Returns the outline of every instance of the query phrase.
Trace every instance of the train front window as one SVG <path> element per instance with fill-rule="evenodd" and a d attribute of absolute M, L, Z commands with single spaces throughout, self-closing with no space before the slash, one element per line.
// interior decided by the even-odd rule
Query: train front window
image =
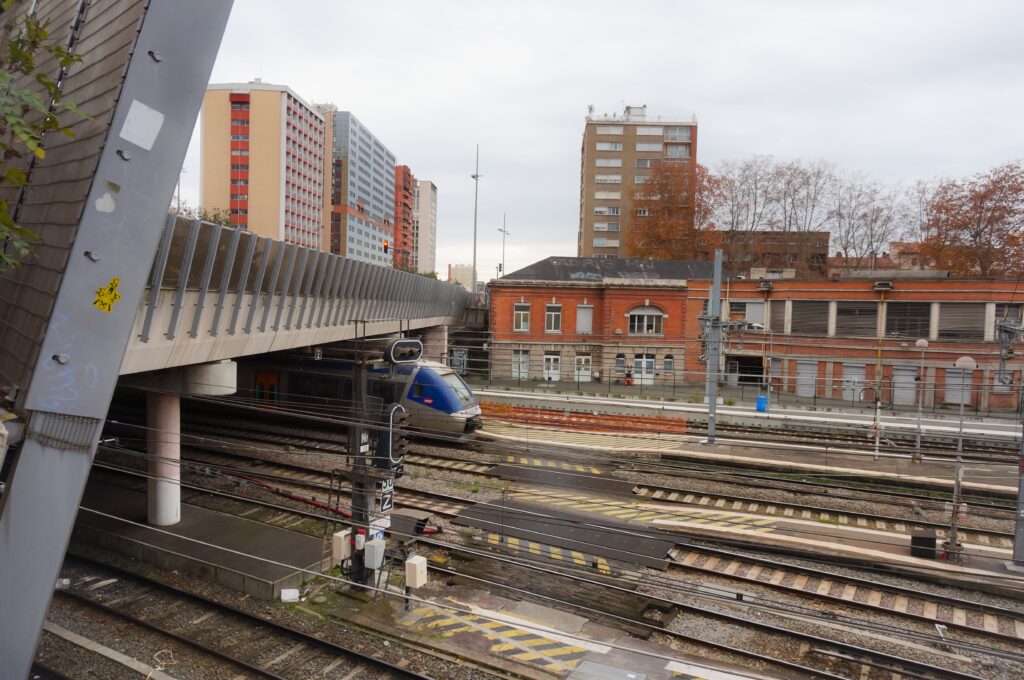
<path fill-rule="evenodd" d="M 455 373 L 446 373 L 441 375 L 442 379 L 453 389 L 462 402 L 470 402 L 474 399 L 472 393 L 467 384 Z"/>

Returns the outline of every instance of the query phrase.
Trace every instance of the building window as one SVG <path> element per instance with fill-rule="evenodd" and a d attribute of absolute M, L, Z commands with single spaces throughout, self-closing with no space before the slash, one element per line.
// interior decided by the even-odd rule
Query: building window
<path fill-rule="evenodd" d="M 595 200 L 621 200 L 621 191 L 595 191 Z"/>
<path fill-rule="evenodd" d="M 618 135 L 623 135 L 623 126 L 597 126 L 596 130 L 597 134 Z"/>
<path fill-rule="evenodd" d="M 620 206 L 596 206 L 594 211 L 596 215 L 607 215 L 616 216 L 620 215 Z"/>
<path fill-rule="evenodd" d="M 622 175 L 595 175 L 595 182 L 599 184 L 617 184 L 621 183 L 622 179 Z"/>
<path fill-rule="evenodd" d="M 837 305 L 836 316 L 836 335 L 845 336 L 877 337 L 877 323 L 878 303 L 873 301 L 855 302 L 839 301 Z"/>
<path fill-rule="evenodd" d="M 652 168 L 654 164 L 653 159 L 636 159 L 635 164 L 635 168 Z"/>
<path fill-rule="evenodd" d="M 623 147 L 622 142 L 596 142 L 596 151 L 621 151 Z"/>
<path fill-rule="evenodd" d="M 636 175 L 634 178 L 634 184 L 643 184 L 650 180 L 651 176 L 649 175 Z"/>
<path fill-rule="evenodd" d="M 691 141 L 691 126 L 670 126 L 665 128 L 665 137 L 666 141 L 675 142 L 687 142 Z"/>
<path fill-rule="evenodd" d="M 940 303 L 938 338 L 950 340 L 984 340 L 985 303 Z"/>
<path fill-rule="evenodd" d="M 593 247 L 619 247 L 620 239 L 597 238 L 593 238 Z"/>
<path fill-rule="evenodd" d="M 578 305 L 576 309 L 576 333 L 582 335 L 587 335 L 592 334 L 593 308 L 591 305 Z"/>
<path fill-rule="evenodd" d="M 799 300 L 792 303 L 791 332 L 795 334 L 819 335 L 826 336 L 828 329 L 829 302 L 825 301 L 815 301 Z"/>
<path fill-rule="evenodd" d="M 595 163 L 595 167 L 604 167 L 617 168 L 622 167 L 622 158 L 597 158 Z"/>
<path fill-rule="evenodd" d="M 689 144 L 669 144 L 666 148 L 666 156 L 669 158 L 689 158 L 690 154 L 690 148 Z"/>
<path fill-rule="evenodd" d="M 561 333 L 562 326 L 561 321 L 561 305 L 546 305 L 545 310 L 545 332 L 550 333 Z"/>
<path fill-rule="evenodd" d="M 645 217 L 650 215 L 650 210 L 646 208 L 635 209 L 635 215 L 639 217 Z"/>
<path fill-rule="evenodd" d="M 530 305 L 518 303 L 514 305 L 514 310 L 513 331 L 518 332 L 528 332 L 530 324 Z"/>
<path fill-rule="evenodd" d="M 620 231 L 620 222 L 595 222 L 593 228 L 596 233 L 598 231 L 603 232 L 616 232 Z"/>
<path fill-rule="evenodd" d="M 661 152 L 663 149 L 663 143 L 653 143 L 641 142 L 636 144 L 636 151 L 641 152 Z"/>
<path fill-rule="evenodd" d="M 616 354 L 615 359 L 615 369 L 618 371 L 623 371 L 625 368 L 625 354 Z"/>
<path fill-rule="evenodd" d="M 998 341 L 998 330 L 1000 322 L 1007 322 L 1011 324 L 1020 324 L 1021 318 L 1022 304 L 996 303 L 995 308 L 996 338 Z"/>
<path fill-rule="evenodd" d="M 659 126 L 654 127 L 646 126 L 639 126 L 636 130 L 637 135 L 648 135 L 661 136 L 663 133 L 663 128 Z"/>
<path fill-rule="evenodd" d="M 674 359 L 673 355 L 669 354 L 664 357 L 663 362 L 663 370 L 667 372 L 672 372 L 674 369 Z"/>
<path fill-rule="evenodd" d="M 629 312 L 629 335 L 661 335 L 663 330 L 663 319 L 664 315 L 662 311 L 654 307 L 647 306 L 635 308 Z"/>
<path fill-rule="evenodd" d="M 886 335 L 891 336 L 913 338 L 929 338 L 931 307 L 930 303 L 906 302 L 888 302 L 886 312 Z"/>

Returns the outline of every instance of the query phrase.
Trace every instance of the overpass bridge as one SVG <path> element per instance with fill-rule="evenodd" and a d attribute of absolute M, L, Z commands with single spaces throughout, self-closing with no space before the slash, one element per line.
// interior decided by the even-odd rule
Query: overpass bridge
<path fill-rule="evenodd" d="M 460 287 L 404 271 L 387 268 L 259 236 L 236 228 L 171 216 L 167 218 L 145 290 L 139 303 L 128 343 L 119 371 L 121 375 L 200 364 L 288 349 L 426 328 L 464 324 L 471 300 L 470 294 Z"/>

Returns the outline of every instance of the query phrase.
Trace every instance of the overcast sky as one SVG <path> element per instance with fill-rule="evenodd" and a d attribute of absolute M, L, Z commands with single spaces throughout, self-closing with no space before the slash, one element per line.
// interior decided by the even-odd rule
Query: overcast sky
<path fill-rule="evenodd" d="M 624 104 L 648 105 L 648 115 L 696 116 L 699 126 L 698 160 L 712 168 L 722 160 L 766 153 L 781 158 L 820 158 L 891 182 L 974 173 L 1024 156 L 1024 2 L 781 2 L 615 2 L 587 1 L 433 2 L 394 0 L 384 3 L 303 0 L 286 6 L 271 0 L 236 0 L 211 81 L 216 82 L 262 81 L 287 85 L 310 102 L 329 101 L 353 113 L 421 179 L 434 180 L 439 190 L 437 269 L 443 279 L 449 263 L 469 263 L 472 259 L 474 150 L 480 144 L 478 272 L 482 281 L 493 277 L 500 257 L 502 214 L 508 213 L 507 272 L 551 255 L 575 256 L 579 214 L 580 143 L 588 104 L 599 113 L 621 113 Z M 182 175 L 182 197 L 197 204 L 199 177 L 197 131 Z"/>

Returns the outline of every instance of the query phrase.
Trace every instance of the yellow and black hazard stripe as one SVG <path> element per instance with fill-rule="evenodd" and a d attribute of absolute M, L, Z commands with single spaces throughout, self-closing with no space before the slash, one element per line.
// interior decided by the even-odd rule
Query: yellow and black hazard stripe
<path fill-rule="evenodd" d="M 577 464 L 532 457 L 508 455 L 505 461 L 510 464 L 558 470 L 558 471 L 592 475 L 599 475 L 603 474 L 603 469 L 594 466 Z"/>
<path fill-rule="evenodd" d="M 490 546 L 522 554 L 544 558 L 567 565 L 593 570 L 603 575 L 620 577 L 630 572 L 628 565 L 609 560 L 602 556 L 563 548 L 557 546 L 525 540 L 489 531 L 486 535 L 486 542 Z"/>
<path fill-rule="evenodd" d="M 554 672 L 570 670 L 576 667 L 588 653 L 587 649 L 548 637 L 541 632 L 519 627 L 515 624 L 487 619 L 473 614 L 447 612 L 428 606 L 413 609 L 414 627 L 425 629 L 446 638 L 462 633 L 478 633 L 491 642 L 490 652 L 511 660 L 536 666 Z"/>

